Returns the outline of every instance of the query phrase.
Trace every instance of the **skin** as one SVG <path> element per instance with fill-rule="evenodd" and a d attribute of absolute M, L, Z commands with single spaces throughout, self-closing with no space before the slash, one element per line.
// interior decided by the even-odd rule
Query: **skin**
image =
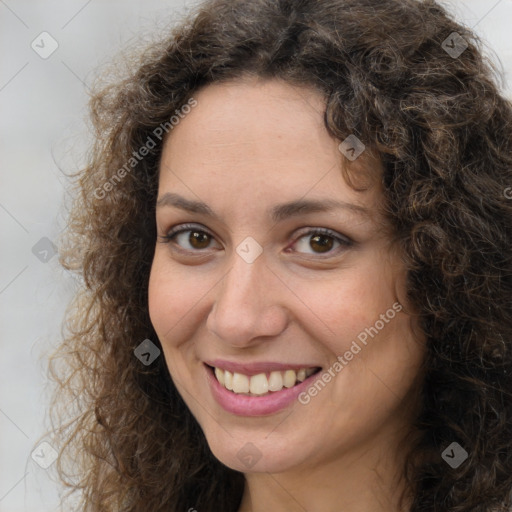
<path fill-rule="evenodd" d="M 240 512 L 288 511 L 395 511 L 402 484 L 400 477 L 407 446 L 403 436 L 409 431 L 424 352 L 423 340 L 414 335 L 415 326 L 404 299 L 405 268 L 396 249 L 392 246 L 379 211 L 383 198 L 377 178 L 369 191 L 354 191 L 343 179 L 340 168 L 347 163 L 337 147 L 340 142 L 329 135 L 323 124 L 324 101 L 317 91 L 279 81 L 253 78 L 206 86 L 194 95 L 198 105 L 176 125 L 166 140 L 161 158 L 158 197 L 169 191 L 206 204 L 219 216 L 219 220 L 166 205 L 157 207 L 156 219 L 158 236 L 149 284 L 149 311 L 174 383 L 204 432 L 213 454 L 224 464 L 245 474 L 246 484 Z M 404 306 L 306 406 L 296 401 L 284 410 L 267 416 L 243 417 L 228 413 L 215 401 L 205 381 L 203 360 L 219 358 L 242 362 L 272 361 L 330 368 L 360 334 L 398 301 Z M 265 212 L 274 205 L 300 199 L 336 199 L 367 208 L 368 216 L 348 209 L 298 215 L 276 223 Z M 187 222 L 214 235 L 193 243 L 186 232 L 166 244 L 162 238 L 171 228 Z M 309 229 L 326 228 L 353 241 L 352 245 L 340 244 L 328 236 L 322 240 L 333 244 L 330 251 L 322 252 Z M 238 255 L 236 247 L 249 235 L 263 247 L 263 252 L 251 265 Z M 367 150 L 353 164 L 354 170 L 379 176 L 381 165 Z M 254 467 L 248 468 L 236 453 L 250 441 L 262 455 Z"/>

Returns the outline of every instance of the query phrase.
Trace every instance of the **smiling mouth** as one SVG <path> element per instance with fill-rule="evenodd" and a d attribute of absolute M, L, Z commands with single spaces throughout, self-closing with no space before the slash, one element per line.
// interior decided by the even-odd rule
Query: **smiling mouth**
<path fill-rule="evenodd" d="M 282 371 L 275 371 L 249 376 L 242 373 L 232 372 L 207 365 L 221 386 L 235 394 L 250 396 L 265 396 L 280 391 L 284 388 L 291 388 L 299 384 L 309 377 L 319 372 L 321 367 L 304 367 L 297 370 L 290 369 Z"/>

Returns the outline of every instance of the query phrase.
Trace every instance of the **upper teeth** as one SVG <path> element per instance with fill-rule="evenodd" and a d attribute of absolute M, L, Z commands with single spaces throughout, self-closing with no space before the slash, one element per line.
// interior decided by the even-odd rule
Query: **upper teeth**
<path fill-rule="evenodd" d="M 269 377 L 264 373 L 257 374 L 250 377 L 240 373 L 215 368 L 215 375 L 219 383 L 227 389 L 236 393 L 258 395 L 262 395 L 266 394 L 270 391 L 274 392 L 279 391 L 284 387 L 289 388 L 294 386 L 297 382 L 301 382 L 311 375 L 315 372 L 315 368 L 302 368 L 298 370 L 274 371 L 270 372 Z"/>

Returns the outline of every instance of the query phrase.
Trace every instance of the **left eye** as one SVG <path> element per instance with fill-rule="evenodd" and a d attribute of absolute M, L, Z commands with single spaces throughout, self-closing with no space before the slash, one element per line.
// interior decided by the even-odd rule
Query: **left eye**
<path fill-rule="evenodd" d="M 343 246 L 347 247 L 351 245 L 351 241 L 348 239 L 326 229 L 317 229 L 315 230 L 310 230 L 299 238 L 294 244 L 303 250 L 296 251 L 299 252 L 307 252 L 307 249 L 312 249 L 314 250 L 308 254 L 321 254 L 331 252 L 333 248 L 339 248 Z"/>
<path fill-rule="evenodd" d="M 349 239 L 325 228 L 316 228 L 308 231 L 300 236 L 290 247 L 297 246 L 302 250 L 292 252 L 307 252 L 308 248 L 313 250 L 308 254 L 321 254 L 333 252 L 333 248 L 347 247 L 351 246 L 353 242 Z M 167 235 L 160 237 L 163 243 L 172 243 L 178 246 L 185 251 L 196 252 L 209 248 L 211 242 L 215 237 L 209 232 L 194 226 L 184 226 L 172 229 Z"/>

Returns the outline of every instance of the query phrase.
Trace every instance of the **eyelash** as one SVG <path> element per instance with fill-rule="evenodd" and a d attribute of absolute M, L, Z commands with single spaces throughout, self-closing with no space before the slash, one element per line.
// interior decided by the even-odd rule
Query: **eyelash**
<path fill-rule="evenodd" d="M 177 245 L 178 249 L 187 253 L 194 252 L 198 254 L 209 249 L 187 250 L 176 244 L 175 244 L 174 239 L 177 235 L 190 231 L 194 231 L 206 234 L 211 237 L 215 238 L 211 232 L 194 224 L 183 224 L 172 228 L 166 235 L 158 237 L 161 239 L 161 243 L 174 244 Z M 294 245 L 301 239 L 308 236 L 319 235 L 329 236 L 339 243 L 341 247 L 336 248 L 339 250 L 342 246 L 346 248 L 352 246 L 354 242 L 347 237 L 341 236 L 334 231 L 326 228 L 312 228 L 307 231 L 300 234 L 293 244 Z M 323 257 L 331 257 L 333 252 L 337 252 L 334 248 L 326 253 L 328 255 Z M 316 253 L 318 256 L 322 257 L 322 253 Z"/>

